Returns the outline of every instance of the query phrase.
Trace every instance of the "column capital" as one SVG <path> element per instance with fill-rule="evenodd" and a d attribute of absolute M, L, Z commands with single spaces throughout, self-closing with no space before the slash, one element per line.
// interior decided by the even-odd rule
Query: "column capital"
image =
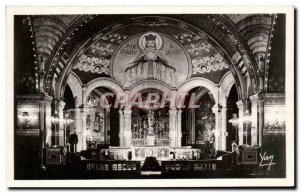
<path fill-rule="evenodd" d="M 124 114 L 125 115 L 131 115 L 132 111 L 131 109 L 125 109 L 123 110 Z"/>
<path fill-rule="evenodd" d="M 244 99 L 240 100 L 236 102 L 238 109 L 242 109 L 245 110 L 249 109 L 249 107 L 251 103 L 250 99 Z"/>
<path fill-rule="evenodd" d="M 64 108 L 66 103 L 63 101 L 59 101 L 59 108 L 62 109 Z"/>
<path fill-rule="evenodd" d="M 222 108 L 223 107 L 221 107 L 217 104 L 215 104 L 212 108 L 213 113 L 215 114 L 221 112 Z"/>
<path fill-rule="evenodd" d="M 42 99 L 46 102 L 51 102 L 53 98 L 53 97 L 45 93 L 42 93 L 40 94 Z"/>
<path fill-rule="evenodd" d="M 81 114 L 87 114 L 88 108 L 82 107 L 78 108 L 80 109 Z"/>
<path fill-rule="evenodd" d="M 226 106 L 222 106 L 221 110 L 223 111 L 228 109 L 228 107 Z"/>
<path fill-rule="evenodd" d="M 176 112 L 179 110 L 175 109 L 169 109 L 169 114 L 172 115 L 170 114 L 174 115 L 178 113 Z"/>
<path fill-rule="evenodd" d="M 88 88 L 88 86 L 84 84 L 83 86 L 82 84 L 82 91 L 86 91 Z"/>
<path fill-rule="evenodd" d="M 236 103 L 238 107 L 239 108 L 243 106 L 244 102 L 243 100 L 240 100 L 236 102 Z"/>
<path fill-rule="evenodd" d="M 249 97 L 252 103 L 252 101 L 256 101 L 259 100 L 260 97 L 258 93 L 256 94 L 255 94 Z"/>

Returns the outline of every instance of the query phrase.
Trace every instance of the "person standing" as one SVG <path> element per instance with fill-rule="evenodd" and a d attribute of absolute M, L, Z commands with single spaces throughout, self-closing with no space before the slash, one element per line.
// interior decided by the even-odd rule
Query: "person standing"
<path fill-rule="evenodd" d="M 237 144 L 234 140 L 231 145 L 232 147 L 232 152 L 236 152 L 237 150 L 238 145 Z"/>
<path fill-rule="evenodd" d="M 70 150 L 73 154 L 74 153 L 78 151 L 77 150 L 78 137 L 75 131 L 74 133 L 69 136 Z"/>

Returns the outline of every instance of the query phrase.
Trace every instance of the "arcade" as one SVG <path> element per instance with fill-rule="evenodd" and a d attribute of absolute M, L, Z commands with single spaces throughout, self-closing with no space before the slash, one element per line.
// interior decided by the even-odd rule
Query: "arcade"
<path fill-rule="evenodd" d="M 285 65 L 284 41 L 278 41 L 284 39 L 285 18 L 283 14 L 248 15 L 246 14 L 228 15 L 205 14 L 201 15 L 103 15 L 49 15 L 15 16 L 15 72 L 15 179 L 60 178 L 66 179 L 105 178 L 175 178 L 186 177 L 191 178 L 268 176 L 285 177 L 285 77 L 284 73 Z M 274 155 L 274 166 L 258 166 L 263 155 Z"/>

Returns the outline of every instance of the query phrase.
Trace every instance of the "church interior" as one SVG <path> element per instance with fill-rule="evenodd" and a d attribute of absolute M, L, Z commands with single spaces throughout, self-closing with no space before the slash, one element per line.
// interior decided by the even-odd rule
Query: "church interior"
<path fill-rule="evenodd" d="M 285 89 L 285 14 L 172 14 L 148 15 L 144 14 L 50 15 L 19 15 L 14 17 L 14 144 L 14 179 L 65 179 L 200 178 L 252 178 L 285 177 Z M 271 156 L 274 164 L 269 164 L 267 159 Z"/>

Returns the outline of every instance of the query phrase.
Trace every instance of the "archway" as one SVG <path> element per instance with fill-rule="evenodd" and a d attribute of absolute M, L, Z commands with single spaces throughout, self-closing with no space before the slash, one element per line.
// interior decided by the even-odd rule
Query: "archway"
<path fill-rule="evenodd" d="M 120 94 L 124 93 L 124 92 L 121 86 L 114 80 L 110 78 L 101 77 L 99 78 L 93 79 L 92 81 L 88 82 L 85 86 L 85 90 L 83 95 L 83 99 L 84 103 L 86 101 L 88 96 L 95 88 L 100 87 L 104 87 L 110 89 L 116 96 Z"/>
<path fill-rule="evenodd" d="M 132 146 L 164 146 L 166 147 L 170 145 L 169 124 L 169 101 L 164 101 L 163 92 L 160 90 L 149 88 L 147 89 L 143 89 L 136 93 L 131 102 L 132 102 L 131 108 L 132 112 L 131 116 L 131 120 Z"/>
<path fill-rule="evenodd" d="M 238 131 L 238 124 L 239 123 L 233 122 L 238 120 L 233 120 L 238 118 L 238 108 L 236 103 L 238 100 L 237 90 L 235 85 L 233 85 L 230 89 L 228 94 L 227 103 L 227 114 L 226 125 L 228 135 L 227 136 L 226 145 L 226 149 L 227 151 L 231 151 L 232 148 L 231 145 L 234 141 L 238 144 L 239 140 Z M 232 120 L 230 124 L 229 120 Z"/>
<path fill-rule="evenodd" d="M 103 31 L 94 31 L 89 33 L 85 32 L 88 27 L 81 27 L 83 26 L 96 25 L 94 24 L 103 20 L 97 17 L 86 17 L 81 18 L 86 22 L 79 23 L 73 26 L 69 34 L 66 34 L 65 41 L 62 41 L 62 45 L 57 45 L 58 49 L 55 47 L 53 52 L 47 61 L 46 68 L 47 75 L 44 81 L 44 85 L 46 92 L 50 89 L 52 78 L 55 75 L 58 81 L 57 85 L 59 88 L 55 89 L 59 92 L 64 86 L 69 73 L 71 72 L 75 62 L 81 53 L 98 37 L 102 34 L 107 34 L 107 36 L 111 35 L 113 31 L 119 30 L 121 28 L 128 25 L 138 25 L 146 21 L 150 22 L 165 23 L 171 26 L 185 26 L 186 30 L 196 34 L 200 32 L 205 34 L 213 44 L 218 46 L 224 52 L 224 56 L 228 62 L 238 88 L 238 91 L 242 97 L 247 97 L 247 91 L 241 88 L 246 85 L 244 77 L 246 73 L 249 77 L 249 81 L 251 81 L 251 89 L 255 94 L 257 91 L 258 78 L 257 71 L 257 66 L 255 61 L 249 50 L 239 39 L 240 37 L 236 36 L 237 32 L 228 26 L 228 22 L 218 15 L 210 15 L 202 16 L 200 15 L 196 17 L 198 23 L 191 22 L 195 18 L 188 16 L 183 16 L 184 20 L 179 20 L 175 17 L 169 15 L 164 17 L 144 16 L 137 16 L 136 17 L 126 16 L 125 20 L 119 21 L 124 25 L 119 25 L 103 26 Z M 227 32 L 220 37 L 227 37 L 224 40 L 214 34 L 211 30 L 215 24 L 216 29 L 217 28 L 227 29 Z M 63 54 L 62 50 L 69 45 L 65 42 L 72 42 L 72 45 L 77 44 L 79 45 L 75 48 L 79 50 L 73 50 L 73 48 L 68 48 L 68 52 Z M 80 36 L 80 40 L 74 40 L 74 35 L 79 32 L 83 34 L 87 33 L 90 37 Z M 207 20 L 212 21 L 209 25 Z M 55 95 L 60 96 L 60 94 L 58 93 Z M 90 38 L 91 35 L 95 38 Z M 120 35 L 121 39 L 124 37 Z M 184 22 L 190 22 L 189 24 Z"/>
<path fill-rule="evenodd" d="M 213 108 L 215 104 L 215 100 L 212 94 L 206 88 L 202 87 L 195 87 L 188 92 L 185 99 L 184 106 L 181 110 L 182 110 L 182 145 L 186 146 L 187 145 L 203 149 L 208 148 L 215 148 L 215 130 L 216 122 L 214 113 Z"/>

